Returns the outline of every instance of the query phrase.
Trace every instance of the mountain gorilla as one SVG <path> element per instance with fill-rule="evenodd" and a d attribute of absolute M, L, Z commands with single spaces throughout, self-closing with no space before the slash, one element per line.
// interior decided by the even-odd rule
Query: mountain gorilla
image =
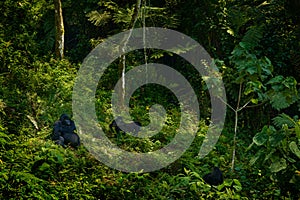
<path fill-rule="evenodd" d="M 120 116 L 119 116 L 114 120 L 113 120 L 109 127 L 111 131 L 116 131 L 118 137 L 120 136 L 121 132 L 129 132 L 133 133 L 134 136 L 137 136 L 139 131 L 140 131 L 140 126 L 142 126 L 140 122 L 135 121 L 131 123 L 126 123 L 124 122 L 122 117 Z M 117 123 L 125 128 L 126 131 L 123 131 L 117 124 Z M 137 126 L 134 126 L 135 125 Z"/>
<path fill-rule="evenodd" d="M 219 185 L 223 183 L 223 175 L 221 171 L 218 167 L 214 167 L 212 172 L 207 174 L 203 176 L 203 180 L 207 183 L 211 185 L 215 185 L 215 186 Z"/>
<path fill-rule="evenodd" d="M 78 135 L 74 132 L 76 129 L 74 121 L 70 119 L 68 115 L 64 114 L 62 114 L 59 120 L 55 122 L 53 129 L 53 133 L 52 138 L 56 143 L 56 144 L 60 145 L 64 147 L 67 145 L 69 145 L 73 147 L 78 147 L 80 144 L 80 139 Z"/>

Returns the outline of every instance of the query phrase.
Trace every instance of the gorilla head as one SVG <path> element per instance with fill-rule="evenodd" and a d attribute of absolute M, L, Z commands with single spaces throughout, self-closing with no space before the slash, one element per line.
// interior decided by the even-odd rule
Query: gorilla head
<path fill-rule="evenodd" d="M 65 125 L 70 126 L 71 122 L 71 121 L 70 117 L 66 114 L 62 114 L 60 117 L 60 120 L 64 126 Z"/>

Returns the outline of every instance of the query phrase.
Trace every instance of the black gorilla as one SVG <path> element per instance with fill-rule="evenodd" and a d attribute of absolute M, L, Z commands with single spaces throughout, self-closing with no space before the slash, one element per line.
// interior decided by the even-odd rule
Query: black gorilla
<path fill-rule="evenodd" d="M 80 144 L 80 139 L 78 135 L 74 132 L 76 129 L 74 121 L 70 119 L 68 115 L 64 114 L 62 114 L 59 120 L 55 122 L 53 130 L 52 140 L 53 140 L 57 143 L 55 144 L 61 145 L 65 147 L 65 145 L 69 145 L 73 147 L 78 147 Z"/>
<path fill-rule="evenodd" d="M 113 120 L 111 124 L 109 126 L 110 130 L 113 131 L 115 130 L 117 134 L 117 137 L 119 137 L 122 131 L 123 132 L 129 132 L 133 133 L 134 136 L 137 136 L 139 131 L 140 131 L 141 123 L 136 121 L 135 121 L 131 123 L 126 123 L 124 122 L 122 117 L 120 116 L 119 116 L 114 120 Z M 125 129 L 123 130 L 117 125 L 117 123 L 123 127 Z"/>
<path fill-rule="evenodd" d="M 203 176 L 203 180 L 207 183 L 211 185 L 215 185 L 215 186 L 219 185 L 223 183 L 223 175 L 221 171 L 218 167 L 214 167 L 212 172 L 207 174 Z"/>

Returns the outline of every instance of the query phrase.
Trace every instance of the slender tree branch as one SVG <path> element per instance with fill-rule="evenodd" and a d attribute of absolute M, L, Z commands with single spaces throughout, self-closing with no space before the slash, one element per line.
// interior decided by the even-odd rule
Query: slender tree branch
<path fill-rule="evenodd" d="M 235 109 L 229 104 L 220 97 L 218 98 L 227 106 L 232 110 L 235 112 Z"/>
<path fill-rule="evenodd" d="M 266 103 L 268 101 L 266 100 L 264 101 L 259 104 L 247 106 L 244 108 L 251 108 L 258 107 Z"/>
<path fill-rule="evenodd" d="M 242 84 L 241 82 L 239 86 L 239 90 L 238 99 L 237 106 L 236 110 L 238 110 L 240 104 L 242 91 Z"/>
<path fill-rule="evenodd" d="M 250 99 L 249 101 L 242 106 L 243 107 L 238 108 L 237 112 L 238 112 L 244 109 L 251 101 Z"/>

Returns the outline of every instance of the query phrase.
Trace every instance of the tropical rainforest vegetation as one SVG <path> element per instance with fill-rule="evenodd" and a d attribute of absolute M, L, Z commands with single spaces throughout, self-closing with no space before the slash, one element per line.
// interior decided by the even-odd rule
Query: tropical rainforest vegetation
<path fill-rule="evenodd" d="M 142 0 L 1 0 L 0 5 L 0 145 L 0 199 L 300 199 L 300 121 L 299 116 L 300 106 L 299 93 L 300 71 L 300 1 L 295 0 Z M 135 91 L 130 100 L 131 117 L 146 126 L 149 122 L 148 108 L 155 103 L 163 105 L 167 114 L 166 123 L 160 133 L 152 137 L 143 139 L 125 135 L 116 138 L 108 127 L 113 118 L 111 104 L 111 97 L 114 86 L 124 73 L 144 62 L 162 63 L 176 69 L 189 81 L 195 91 L 201 114 L 197 134 L 191 145 L 179 159 L 162 169 L 146 173 L 132 172 L 123 172 L 109 167 L 96 159 L 87 149 L 84 143 L 77 149 L 58 146 L 51 139 L 53 124 L 63 112 L 72 116 L 72 92 L 77 74 L 86 56 L 99 44 L 112 35 L 128 30 L 142 27 L 159 27 L 175 30 L 189 36 L 202 45 L 212 58 L 222 77 L 227 95 L 225 124 L 217 143 L 209 154 L 202 158 L 198 156 L 199 149 L 209 127 L 210 117 L 210 97 L 204 79 L 183 59 L 169 52 L 148 49 L 131 52 L 113 62 L 107 69 L 99 82 L 95 96 L 96 101 L 95 106 L 99 124 L 111 140 L 124 150 L 134 152 L 148 152 L 161 148 L 172 140 L 180 122 L 180 108 L 176 99 L 169 90 L 158 85 L 146 85 Z M 223 172 L 224 182 L 217 186 L 211 186 L 202 179 L 203 175 L 211 171 L 214 166 L 218 166 Z"/>

